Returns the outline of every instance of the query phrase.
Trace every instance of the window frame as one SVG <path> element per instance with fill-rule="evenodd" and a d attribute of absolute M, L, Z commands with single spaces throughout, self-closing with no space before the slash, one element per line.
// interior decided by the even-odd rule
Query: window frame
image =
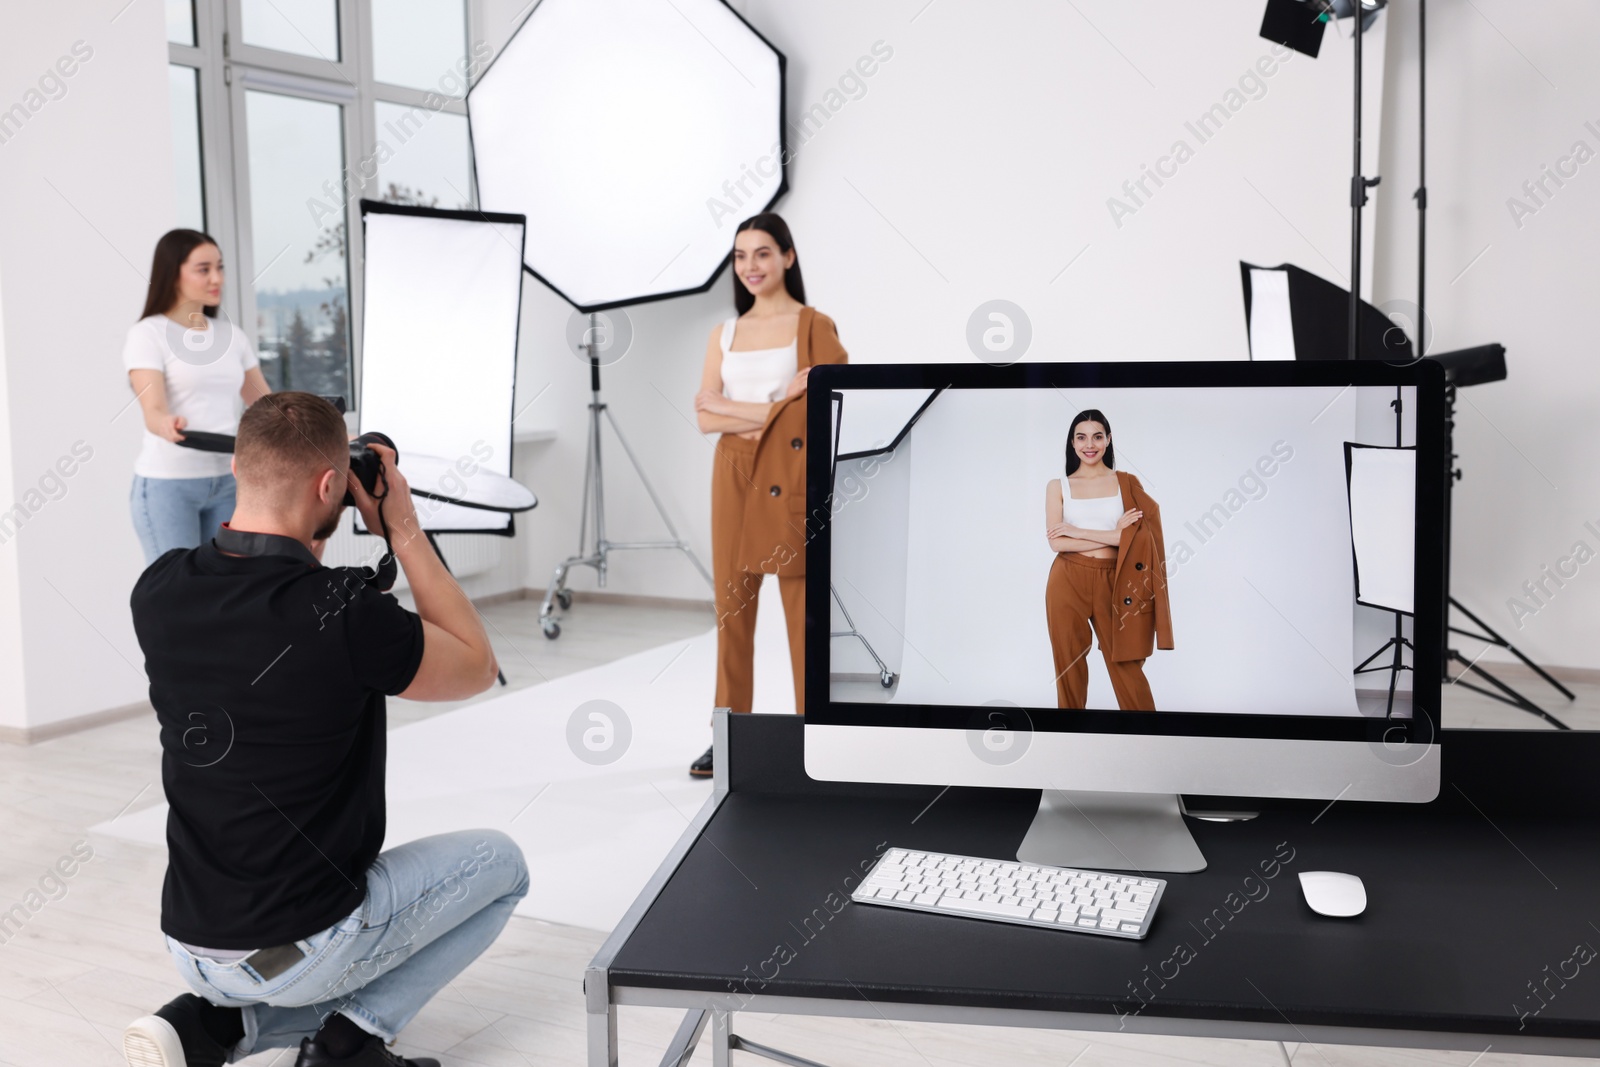
<path fill-rule="evenodd" d="M 376 102 L 429 108 L 438 102 L 435 92 L 380 82 L 374 79 L 371 4 L 382 0 L 336 0 L 339 23 L 340 57 L 336 62 L 242 43 L 242 0 L 225 0 L 225 4 L 194 3 L 195 46 L 167 42 L 169 63 L 197 70 L 202 197 L 206 230 L 233 252 L 225 260 L 231 276 L 224 290 L 223 311 L 259 349 L 253 269 L 255 237 L 251 225 L 246 92 L 262 91 L 340 105 L 345 174 L 349 182 L 344 203 L 350 364 L 347 420 L 354 426 L 362 363 L 363 245 L 358 200 L 382 194 L 377 169 L 364 178 L 362 163 L 375 158 L 377 138 Z M 464 14 L 464 54 L 469 60 L 484 23 L 484 0 L 460 0 Z M 467 117 L 465 95 L 448 99 L 437 111 Z M 476 209 L 476 182 L 469 147 L 468 164 L 470 209 Z"/>

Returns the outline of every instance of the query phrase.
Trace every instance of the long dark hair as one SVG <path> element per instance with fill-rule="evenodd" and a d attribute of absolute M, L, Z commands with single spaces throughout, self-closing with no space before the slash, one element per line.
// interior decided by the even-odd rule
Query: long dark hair
<path fill-rule="evenodd" d="M 1070 477 L 1081 465 L 1081 461 L 1073 447 L 1073 440 L 1078 425 L 1085 422 L 1096 422 L 1103 426 L 1108 439 L 1104 454 L 1103 461 L 1105 468 L 1114 470 L 1114 447 L 1111 438 L 1111 427 L 1104 414 L 1097 409 L 1086 409 L 1075 416 L 1070 426 L 1065 448 L 1065 472 Z"/>
<path fill-rule="evenodd" d="M 200 231 L 189 229 L 174 229 L 162 235 L 155 248 L 145 303 L 141 318 L 163 314 L 178 302 L 178 280 L 182 265 L 194 249 L 206 244 L 217 245 L 215 239 Z M 208 317 L 216 317 L 216 307 L 203 305 L 203 313 Z"/>
<path fill-rule="evenodd" d="M 786 254 L 794 250 L 794 244 L 789 228 L 784 220 L 776 213 L 767 212 L 753 216 L 738 225 L 734 235 L 750 230 L 758 230 L 770 235 L 777 244 L 781 254 Z M 804 286 L 799 259 L 796 252 L 794 263 L 785 270 L 785 287 L 788 293 L 802 305 L 806 303 Z M 736 311 L 741 315 L 753 308 L 755 297 L 744 284 L 736 268 L 730 272 L 733 276 L 734 300 Z M 729 263 L 733 264 L 733 253 L 731 249 Z"/>

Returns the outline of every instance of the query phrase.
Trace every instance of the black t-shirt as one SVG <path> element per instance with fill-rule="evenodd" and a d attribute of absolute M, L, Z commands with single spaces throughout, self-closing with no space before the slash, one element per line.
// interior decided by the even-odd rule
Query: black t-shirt
<path fill-rule="evenodd" d="M 160 726 L 168 820 L 169 863 L 162 896 L 162 931 L 182 942 L 211 948 L 251 950 L 285 944 L 327 928 L 354 910 L 366 894 L 365 873 L 379 852 L 385 835 L 386 694 L 397 694 L 410 684 L 420 665 L 424 642 L 421 618 L 363 581 L 355 568 L 324 568 L 304 545 L 291 538 L 224 530 L 214 542 L 164 553 L 140 576 L 131 596 L 132 613 Z"/>

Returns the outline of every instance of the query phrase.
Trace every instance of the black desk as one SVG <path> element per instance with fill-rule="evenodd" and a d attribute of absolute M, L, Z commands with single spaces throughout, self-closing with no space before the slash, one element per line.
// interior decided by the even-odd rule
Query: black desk
<path fill-rule="evenodd" d="M 801 718 L 718 714 L 715 793 L 590 965 L 585 978 L 590 1067 L 616 1064 L 616 1006 L 626 1004 L 682 1007 L 689 1010 L 663 1065 L 680 1064 L 709 1022 L 717 1067 L 727 1063 L 730 1047 L 771 1054 L 730 1034 L 738 1010 L 1271 1040 L 1593 1056 L 1600 1050 L 1600 733 L 1445 731 L 1441 797 L 1428 805 L 1280 801 L 1250 804 L 1262 814 L 1245 823 L 1188 822 L 1210 865 L 1201 874 L 1173 875 L 1148 939 L 1133 941 L 856 905 L 847 896 L 883 845 L 1012 858 L 1037 806 L 1038 791 L 814 783 L 803 774 Z M 1296 871 L 1348 870 L 1366 881 L 1370 906 L 1356 919 L 1324 919 L 1303 904 Z"/>

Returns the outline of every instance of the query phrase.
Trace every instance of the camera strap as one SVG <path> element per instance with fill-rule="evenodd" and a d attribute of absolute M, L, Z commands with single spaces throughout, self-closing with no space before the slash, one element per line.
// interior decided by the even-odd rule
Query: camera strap
<path fill-rule="evenodd" d="M 384 510 L 389 491 L 385 468 L 380 464 L 378 474 L 378 479 L 383 491 L 382 495 L 373 497 L 377 500 L 380 531 L 385 543 L 385 553 L 379 561 L 376 567 L 361 568 L 363 580 L 378 590 L 386 592 L 392 589 L 398 575 L 398 565 L 393 549 L 391 536 Z"/>

